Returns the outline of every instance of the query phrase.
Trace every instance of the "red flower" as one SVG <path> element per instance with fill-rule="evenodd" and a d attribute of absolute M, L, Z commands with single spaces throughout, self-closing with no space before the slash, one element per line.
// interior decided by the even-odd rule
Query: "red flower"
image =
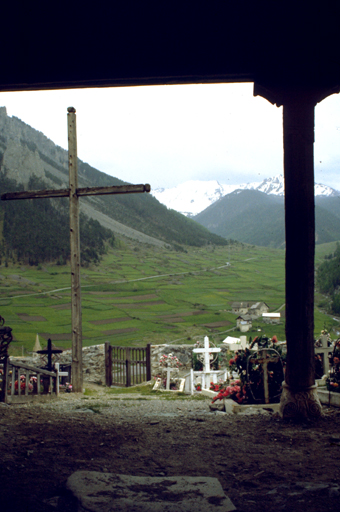
<path fill-rule="evenodd" d="M 272 338 L 272 342 L 275 343 L 279 342 L 278 341 L 278 340 L 275 334 Z"/>
<path fill-rule="evenodd" d="M 340 362 L 340 359 L 338 357 L 334 357 L 333 360 L 334 363 L 337 364 Z"/>

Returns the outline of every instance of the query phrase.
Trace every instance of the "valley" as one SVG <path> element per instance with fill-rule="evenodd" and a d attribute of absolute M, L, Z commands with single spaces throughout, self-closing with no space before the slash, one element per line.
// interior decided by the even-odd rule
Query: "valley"
<path fill-rule="evenodd" d="M 280 340 L 285 340 L 284 313 L 285 292 L 284 281 L 284 251 L 235 243 L 224 247 L 186 248 L 186 252 L 178 252 L 168 249 L 139 244 L 122 238 L 111 248 L 98 265 L 91 265 L 81 271 L 82 296 L 83 346 L 99 344 L 109 340 L 112 345 L 129 346 L 168 343 L 190 344 L 206 335 L 216 343 L 220 343 L 227 335 L 239 336 L 240 332 L 236 330 L 236 315 L 231 313 L 231 304 L 235 301 L 262 301 L 269 305 L 271 313 L 280 309 L 282 320 L 280 325 L 265 325 L 261 319 L 253 323 L 253 329 L 246 334 L 254 338 L 260 330 L 269 336 L 276 334 Z M 50 336 L 55 345 L 65 349 L 71 347 L 70 270 L 68 265 L 42 265 L 35 267 L 3 264 L 0 268 L 1 314 L 13 331 L 14 340 L 10 346 L 10 354 L 19 355 L 32 351 L 37 332 L 42 346 Z M 338 328 L 339 322 L 315 308 L 315 337 L 325 327 L 330 330 Z M 320 260 L 324 257 L 321 250 Z"/>
<path fill-rule="evenodd" d="M 183 197 L 205 209 L 193 220 L 162 204 L 152 194 L 83 198 L 81 202 L 81 250 L 83 266 L 81 270 L 83 345 L 96 345 L 109 340 L 111 344 L 140 346 L 149 343 L 192 343 L 206 335 L 219 344 L 227 335 L 239 337 L 240 331 L 236 330 L 236 315 L 231 313 L 231 304 L 236 301 L 259 301 L 267 303 L 270 312 L 281 311 L 280 325 L 264 325 L 261 319 L 255 321 L 247 335 L 253 338 L 260 332 L 285 340 L 285 317 L 283 184 L 281 175 L 258 184 L 242 185 L 240 190 L 221 189 L 211 181 L 212 196 L 204 181 L 190 187 L 190 195 L 184 190 Z M 68 206 L 61 201 L 45 199 L 38 201 L 0 203 L 0 313 L 13 330 L 14 340 L 9 348 L 12 356 L 31 352 L 38 332 L 43 346 L 50 337 L 56 346 L 68 349 L 71 345 L 71 332 Z M 30 188 L 37 189 L 66 187 L 68 182 L 67 153 L 42 134 L 14 117 L 10 118 L 4 106 L 0 110 L 0 193 Z M 340 239 L 340 213 L 338 191 L 318 185 L 316 207 L 316 263 L 335 248 L 335 241 Z M 78 164 L 79 184 L 83 186 L 121 185 L 126 183 L 104 173 L 79 160 Z M 325 328 L 337 334 L 339 322 L 321 309 L 326 299 L 316 291 L 315 337 Z"/>

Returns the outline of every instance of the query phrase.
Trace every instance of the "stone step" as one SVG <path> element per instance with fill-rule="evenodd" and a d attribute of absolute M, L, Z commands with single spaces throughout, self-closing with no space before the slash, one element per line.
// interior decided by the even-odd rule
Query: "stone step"
<path fill-rule="evenodd" d="M 230 499 L 226 496 L 218 479 L 210 477 L 193 477 L 187 476 L 159 477 L 121 475 L 91 471 L 77 471 L 68 478 L 66 486 L 78 500 L 78 511 L 95 512 L 119 512 L 123 511 L 146 512 L 226 512 L 237 510 Z"/>

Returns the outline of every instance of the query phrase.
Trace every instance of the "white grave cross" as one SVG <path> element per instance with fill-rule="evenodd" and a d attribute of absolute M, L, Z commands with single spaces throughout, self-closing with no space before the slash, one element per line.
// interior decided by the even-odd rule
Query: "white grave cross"
<path fill-rule="evenodd" d="M 323 365 L 323 370 L 324 374 L 328 376 L 330 367 L 329 360 L 329 353 L 333 352 L 332 351 L 332 348 L 328 347 L 328 338 L 325 334 L 320 337 L 321 342 L 321 346 L 317 347 L 315 347 L 315 354 L 319 354 L 322 355 Z"/>
<path fill-rule="evenodd" d="M 209 347 L 209 338 L 205 335 L 204 342 L 204 348 L 197 348 L 193 349 L 194 354 L 195 353 L 200 353 L 204 355 L 203 372 L 208 374 L 211 370 L 210 369 L 210 354 L 213 353 L 220 352 L 221 350 L 222 349 L 218 348 Z"/>
<path fill-rule="evenodd" d="M 163 369 L 164 373 L 165 371 L 167 375 L 166 380 L 166 389 L 167 391 L 170 390 L 170 386 L 171 372 L 173 371 L 177 371 L 178 373 L 178 369 L 177 368 L 167 367 Z"/>

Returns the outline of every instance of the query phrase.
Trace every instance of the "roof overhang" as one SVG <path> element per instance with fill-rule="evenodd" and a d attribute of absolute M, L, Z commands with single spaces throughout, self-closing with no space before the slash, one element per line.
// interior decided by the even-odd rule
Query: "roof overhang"
<path fill-rule="evenodd" d="M 215 0 L 211 2 L 203 1 L 143 2 L 127 1 L 87 3 L 69 0 L 64 6 L 62 1 L 55 5 L 53 11 L 35 3 L 7 3 L 2 10 L 2 52 L 0 82 L 0 90 L 21 90 L 195 83 L 254 82 L 267 87 L 311 87 L 332 88 L 340 84 L 340 32 L 338 28 L 340 9 L 339 1 L 302 3 L 279 0 L 275 2 Z"/>

